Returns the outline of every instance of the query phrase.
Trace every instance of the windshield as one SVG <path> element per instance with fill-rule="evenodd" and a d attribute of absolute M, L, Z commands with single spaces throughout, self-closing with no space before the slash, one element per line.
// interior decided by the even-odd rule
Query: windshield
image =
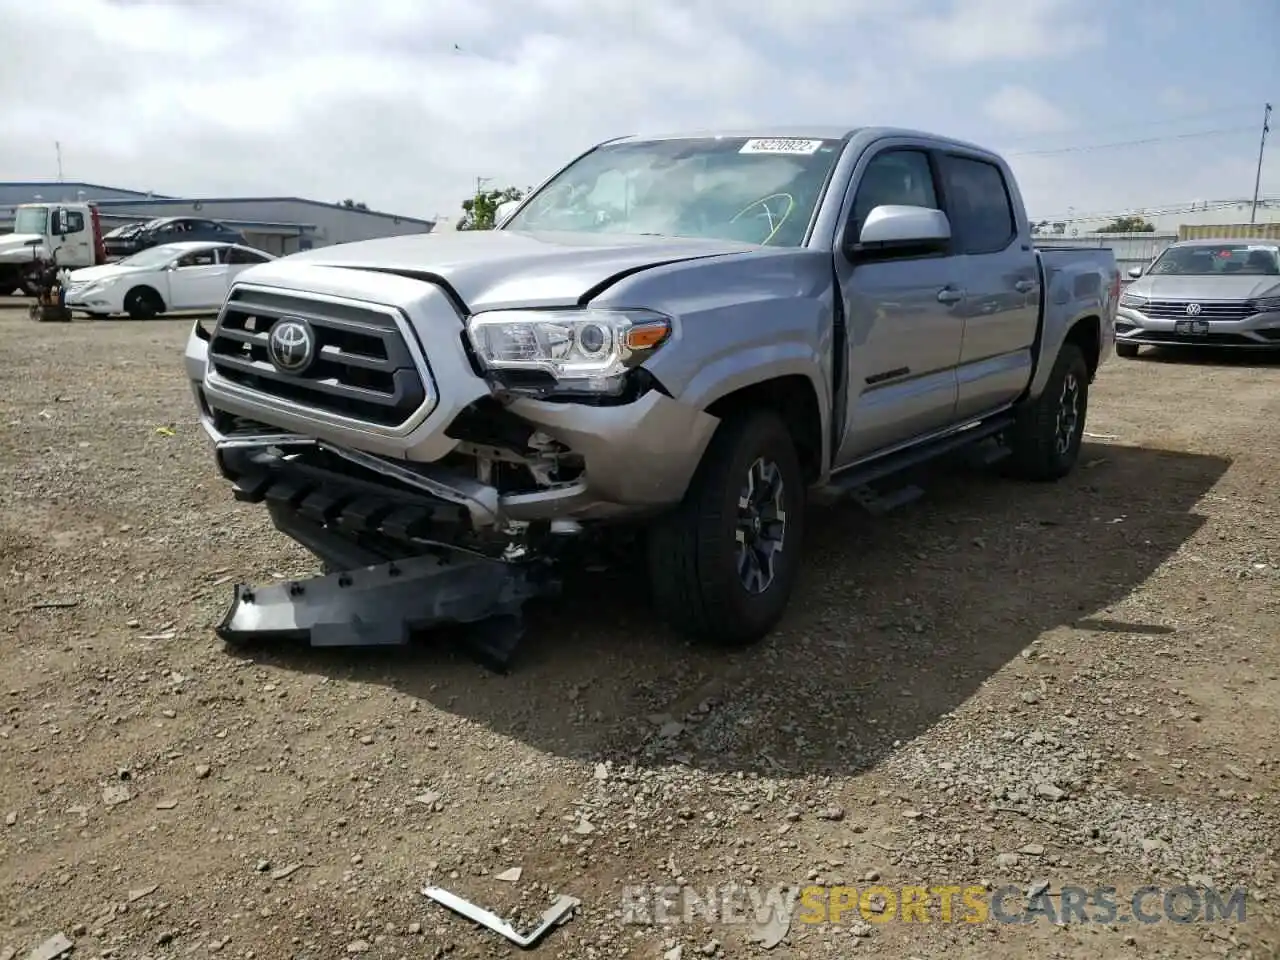
<path fill-rule="evenodd" d="M 46 235 L 46 230 L 49 208 L 45 206 L 35 206 L 33 207 L 21 207 L 16 210 L 13 230 L 13 234 L 37 234 L 42 236 Z"/>
<path fill-rule="evenodd" d="M 565 169 L 504 225 L 503 229 L 639 234 L 721 239 L 779 246 L 799 246 L 803 240 L 843 141 L 836 140 L 710 138 L 619 143 L 600 146 Z"/>
<path fill-rule="evenodd" d="M 157 267 L 165 264 L 176 256 L 178 251 L 167 245 L 163 245 L 146 250 L 118 261 L 118 265 L 133 267 Z"/>
<path fill-rule="evenodd" d="M 1148 273 L 1157 276 L 1220 276 L 1225 275 L 1280 276 L 1280 246 L 1242 242 L 1221 244 L 1202 244 L 1190 246 L 1170 246 L 1153 264 Z"/>

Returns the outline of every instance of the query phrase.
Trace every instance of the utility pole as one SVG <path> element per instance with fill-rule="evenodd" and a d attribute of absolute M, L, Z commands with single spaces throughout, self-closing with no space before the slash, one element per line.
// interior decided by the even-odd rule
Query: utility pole
<path fill-rule="evenodd" d="M 1266 140 L 1269 129 L 1269 121 L 1272 111 L 1272 103 L 1266 103 L 1261 134 L 1253 199 L 1251 209 L 1250 224 L 1255 224 L 1258 203 L 1261 177 Z"/>
<path fill-rule="evenodd" d="M 61 149 L 60 142 L 55 140 L 55 148 L 57 168 L 57 181 L 61 183 L 64 179 Z"/>

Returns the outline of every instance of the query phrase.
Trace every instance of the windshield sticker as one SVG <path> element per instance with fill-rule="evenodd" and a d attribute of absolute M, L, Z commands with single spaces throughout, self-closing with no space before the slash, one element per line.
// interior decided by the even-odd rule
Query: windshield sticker
<path fill-rule="evenodd" d="M 750 139 L 744 144 L 739 153 L 746 154 L 814 155 L 823 145 L 823 140 L 785 139 Z"/>

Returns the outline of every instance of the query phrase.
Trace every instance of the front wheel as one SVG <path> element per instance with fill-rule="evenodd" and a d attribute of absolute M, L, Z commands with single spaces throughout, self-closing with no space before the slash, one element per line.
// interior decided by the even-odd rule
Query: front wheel
<path fill-rule="evenodd" d="M 1140 348 L 1138 344 L 1116 342 L 1115 347 L 1115 352 L 1118 357 L 1131 359 L 1138 357 Z"/>
<path fill-rule="evenodd" d="M 129 291 L 124 300 L 123 306 L 125 311 L 132 320 L 148 320 L 153 318 L 163 311 L 164 307 L 157 294 L 148 288 L 140 287 Z"/>
<path fill-rule="evenodd" d="M 783 421 L 776 414 L 761 409 L 726 419 L 716 432 L 680 506 L 652 527 L 647 544 L 649 574 L 656 606 L 673 627 L 692 638 L 724 646 L 745 646 L 762 638 L 778 623 L 790 599 L 799 567 L 804 529 L 805 485 L 793 441 Z"/>
<path fill-rule="evenodd" d="M 1008 472 L 1019 478 L 1036 481 L 1054 481 L 1066 476 L 1075 467 L 1082 443 L 1088 405 L 1089 371 L 1083 353 L 1075 343 L 1063 343 L 1044 390 L 1037 399 L 1023 406 L 1005 438 L 1012 454 L 1008 461 Z"/>

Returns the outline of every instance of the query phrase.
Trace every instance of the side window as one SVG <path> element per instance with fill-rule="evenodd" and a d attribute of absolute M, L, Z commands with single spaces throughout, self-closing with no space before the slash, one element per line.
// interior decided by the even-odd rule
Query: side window
<path fill-rule="evenodd" d="M 875 156 L 865 169 L 860 179 L 855 197 L 852 218 L 854 229 L 859 232 L 868 214 L 880 205 L 907 205 L 940 209 L 927 153 L 921 150 L 909 149 L 889 149 Z"/>
<path fill-rule="evenodd" d="M 1016 236 L 1016 227 L 1012 204 L 1001 169 L 989 162 L 945 154 L 941 160 L 942 176 L 950 219 L 959 244 L 958 252 L 966 254 L 986 254 L 999 252 L 1009 246 Z"/>
<path fill-rule="evenodd" d="M 85 228 L 85 221 L 84 214 L 79 211 L 64 211 L 66 225 L 65 234 L 72 234 L 82 232 Z"/>
<path fill-rule="evenodd" d="M 265 262 L 265 258 L 248 250 L 234 246 L 225 252 L 225 259 L 228 264 L 255 264 Z"/>
<path fill-rule="evenodd" d="M 216 265 L 217 259 L 215 250 L 201 250 L 186 255 L 182 257 L 176 262 L 176 266 L 180 269 L 185 268 Z"/>

